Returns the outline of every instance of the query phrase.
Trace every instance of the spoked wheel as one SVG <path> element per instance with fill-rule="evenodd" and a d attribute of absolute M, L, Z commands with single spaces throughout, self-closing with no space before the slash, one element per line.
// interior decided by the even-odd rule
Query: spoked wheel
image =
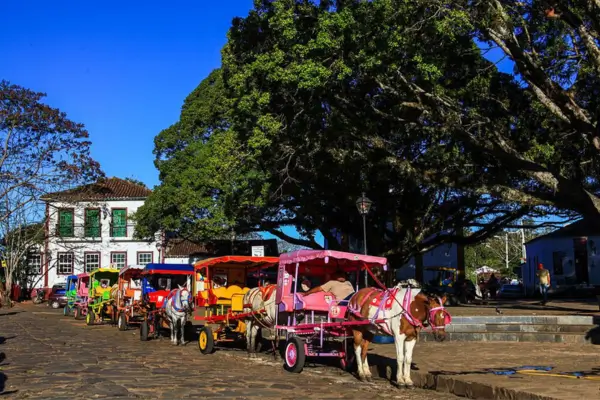
<path fill-rule="evenodd" d="M 65 305 L 63 309 L 63 314 L 64 316 L 68 316 L 70 314 L 70 310 L 68 306 L 69 305 Z"/>
<path fill-rule="evenodd" d="M 210 327 L 203 327 L 200 331 L 198 341 L 198 347 L 202 354 L 211 354 L 214 350 L 214 338 L 212 330 Z"/>
<path fill-rule="evenodd" d="M 79 307 L 75 307 L 74 310 L 74 318 L 77 320 L 81 320 L 83 317 L 82 311 Z"/>
<path fill-rule="evenodd" d="M 124 313 L 122 312 L 120 312 L 118 317 L 117 322 L 118 329 L 121 331 L 126 331 L 128 327 L 127 320 L 127 319 Z"/>
<path fill-rule="evenodd" d="M 146 341 L 148 340 L 149 332 L 149 328 L 148 319 L 147 321 L 146 319 L 142 321 L 140 325 L 140 340 L 142 341 Z"/>
<path fill-rule="evenodd" d="M 284 356 L 284 366 L 287 371 L 295 373 L 300 373 L 305 365 L 306 358 L 305 345 L 303 340 L 298 337 L 291 337 L 287 342 L 285 347 Z"/>
<path fill-rule="evenodd" d="M 87 314 L 86 317 L 86 324 L 89 325 L 93 325 L 95 322 L 95 313 L 90 309 Z"/>

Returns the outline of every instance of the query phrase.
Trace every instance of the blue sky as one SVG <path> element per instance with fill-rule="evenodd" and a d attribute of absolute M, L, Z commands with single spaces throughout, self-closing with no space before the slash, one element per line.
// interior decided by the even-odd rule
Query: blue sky
<path fill-rule="evenodd" d="M 108 176 L 133 177 L 152 187 L 158 183 L 158 174 L 153 164 L 153 140 L 157 133 L 177 121 L 184 98 L 215 68 L 220 66 L 220 50 L 226 41 L 226 35 L 233 17 L 245 16 L 252 7 L 252 0 L 148 2 L 120 1 L 91 2 L 87 1 L 44 1 L 2 0 L 3 23 L 0 29 L 0 45 L 3 61 L 0 65 L 0 78 L 25 87 L 48 94 L 45 102 L 64 111 L 72 120 L 86 124 L 92 141 L 92 154 L 100 163 Z M 297 236 L 294 229 L 286 229 L 286 233 Z"/>

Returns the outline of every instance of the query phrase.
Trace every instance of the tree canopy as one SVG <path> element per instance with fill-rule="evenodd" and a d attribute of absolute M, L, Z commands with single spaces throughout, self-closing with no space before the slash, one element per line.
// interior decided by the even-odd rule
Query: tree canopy
<path fill-rule="evenodd" d="M 362 191 L 375 202 L 367 221 L 370 252 L 403 257 L 447 240 L 471 243 L 483 240 L 523 217 L 552 213 L 600 219 L 598 196 L 597 82 L 599 63 L 597 1 L 575 1 L 563 4 L 538 2 L 419 0 L 327 1 L 259 0 L 247 17 L 234 19 L 222 56 L 222 69 L 215 70 L 185 100 L 179 122 L 157 135 L 155 152 L 162 183 L 139 213 L 142 230 L 165 227 L 201 239 L 234 228 L 237 232 L 268 231 L 293 244 L 317 247 L 313 233 L 320 230 L 334 248 L 337 244 L 331 229 L 360 238 L 363 227 L 354 203 Z M 492 47 L 514 60 L 515 73 L 502 73 L 484 54 Z M 284 225 L 294 225 L 306 238 L 295 241 L 279 230 Z"/>
<path fill-rule="evenodd" d="M 41 102 L 45 95 L 5 81 L 0 81 L 0 160 L 0 237 L 2 241 L 0 248 L 0 258 L 6 261 L 7 290 L 9 291 L 12 280 L 19 272 L 27 253 L 44 238 L 43 222 L 46 217 L 40 203 L 45 194 L 66 189 L 95 180 L 103 175 L 98 163 L 91 157 L 89 135 L 82 124 L 71 121 L 64 113 Z"/>

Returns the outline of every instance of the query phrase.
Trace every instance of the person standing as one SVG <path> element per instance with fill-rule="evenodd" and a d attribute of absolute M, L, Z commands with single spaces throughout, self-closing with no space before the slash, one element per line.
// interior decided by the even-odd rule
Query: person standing
<path fill-rule="evenodd" d="M 543 264 L 539 262 L 538 266 L 538 270 L 536 274 L 539 279 L 540 292 L 543 298 L 541 305 L 546 305 L 547 301 L 548 291 L 550 287 L 551 283 L 550 278 L 550 274 L 548 270 L 544 268 Z"/>

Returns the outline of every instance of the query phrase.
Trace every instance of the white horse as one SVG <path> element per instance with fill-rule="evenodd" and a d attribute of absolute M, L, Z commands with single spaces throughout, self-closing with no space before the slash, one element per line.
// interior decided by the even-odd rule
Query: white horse
<path fill-rule="evenodd" d="M 184 336 L 186 321 L 191 310 L 190 303 L 190 291 L 185 287 L 179 286 L 179 288 L 171 291 L 165 300 L 163 307 L 165 310 L 165 314 L 169 323 L 171 331 L 171 341 L 173 345 L 178 345 L 179 332 L 181 335 L 180 344 L 182 345 L 186 344 Z"/>
<path fill-rule="evenodd" d="M 244 296 L 243 302 L 244 304 L 244 313 L 253 313 L 246 318 L 246 331 L 247 349 L 249 357 L 255 357 L 257 344 L 256 339 L 260 328 L 272 329 L 275 325 L 277 309 L 275 301 L 277 289 L 275 285 L 269 285 L 250 289 Z M 278 336 L 276 335 L 273 345 L 274 353 L 274 357 L 277 357 Z"/>
<path fill-rule="evenodd" d="M 367 351 L 374 334 L 384 334 L 393 336 L 396 349 L 397 369 L 396 384 L 400 387 L 414 388 L 410 375 L 412 355 L 420 330 L 428 325 L 433 331 L 436 340 L 443 341 L 446 335 L 445 326 L 452 320 L 443 306 L 445 299 L 423 293 L 420 289 L 404 288 L 399 285 L 395 287 L 384 291 L 373 288 L 360 289 L 350 300 L 348 316 L 350 320 L 370 320 L 371 324 L 353 326 L 354 347 L 358 370 L 359 380 L 371 381 L 371 373 L 367 358 Z"/>

